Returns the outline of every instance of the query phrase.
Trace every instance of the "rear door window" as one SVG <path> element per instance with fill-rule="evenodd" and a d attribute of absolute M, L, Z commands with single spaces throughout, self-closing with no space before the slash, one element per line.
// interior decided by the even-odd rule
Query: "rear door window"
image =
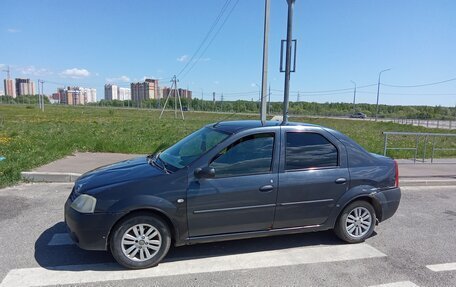
<path fill-rule="evenodd" d="M 325 168 L 338 166 L 338 151 L 336 147 L 322 135 L 317 133 L 299 132 L 286 132 L 286 150 L 285 170 L 296 170 L 312 168 Z"/>

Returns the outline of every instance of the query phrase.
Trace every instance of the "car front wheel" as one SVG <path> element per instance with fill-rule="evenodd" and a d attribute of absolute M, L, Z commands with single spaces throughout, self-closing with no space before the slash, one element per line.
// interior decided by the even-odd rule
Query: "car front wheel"
<path fill-rule="evenodd" d="M 110 245 L 111 253 L 118 263 L 127 268 L 136 269 L 148 268 L 157 265 L 166 255 L 170 247 L 171 239 L 169 229 L 166 224 L 161 219 L 151 216 L 141 215 L 126 219 L 116 226 L 111 237 Z"/>
<path fill-rule="evenodd" d="M 357 243 L 362 242 L 369 237 L 370 237 L 374 230 L 376 221 L 376 216 L 375 211 L 371 204 L 365 201 L 355 201 L 348 205 L 343 211 L 338 220 L 335 227 L 335 232 L 338 237 L 343 240 L 349 243 Z"/>

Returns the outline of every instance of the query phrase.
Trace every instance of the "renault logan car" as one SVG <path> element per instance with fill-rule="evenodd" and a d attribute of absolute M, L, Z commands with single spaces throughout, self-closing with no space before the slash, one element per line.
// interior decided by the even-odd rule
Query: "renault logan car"
<path fill-rule="evenodd" d="M 367 152 L 352 140 L 341 133 L 325 127 L 299 123 L 282 124 L 278 122 L 242 121 L 230 121 L 207 125 L 162 152 L 117 163 L 86 173 L 77 180 L 65 206 L 65 220 L 72 238 L 81 248 L 89 250 L 110 250 L 117 261 L 125 267 L 135 269 L 155 266 L 166 256 L 171 244 L 178 246 L 188 244 L 334 229 L 337 236 L 349 243 L 362 242 L 371 235 L 376 224 L 391 217 L 397 210 L 401 194 L 398 182 L 398 165 L 392 159 Z"/>

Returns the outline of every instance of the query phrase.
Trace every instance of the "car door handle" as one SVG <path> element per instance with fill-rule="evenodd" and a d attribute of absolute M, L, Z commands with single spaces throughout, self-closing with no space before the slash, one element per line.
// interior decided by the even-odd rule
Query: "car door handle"
<path fill-rule="evenodd" d="M 273 185 L 266 185 L 259 188 L 260 193 L 261 192 L 268 192 L 273 190 L 274 189 Z"/>
<path fill-rule="evenodd" d="M 338 184 L 342 184 L 346 183 L 347 179 L 345 178 L 339 178 L 335 180 L 335 183 Z"/>

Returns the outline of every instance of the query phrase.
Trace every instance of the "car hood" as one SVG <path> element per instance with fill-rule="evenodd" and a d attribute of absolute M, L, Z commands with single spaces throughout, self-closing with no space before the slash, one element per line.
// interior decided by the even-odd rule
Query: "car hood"
<path fill-rule="evenodd" d="M 155 166 L 148 163 L 148 158 L 145 156 L 131 159 L 100 167 L 86 173 L 79 177 L 75 184 L 75 188 L 78 189 L 78 192 L 83 192 L 105 186 L 110 186 L 121 183 L 136 181 L 141 179 L 148 178 L 165 174 L 163 170 Z"/>

